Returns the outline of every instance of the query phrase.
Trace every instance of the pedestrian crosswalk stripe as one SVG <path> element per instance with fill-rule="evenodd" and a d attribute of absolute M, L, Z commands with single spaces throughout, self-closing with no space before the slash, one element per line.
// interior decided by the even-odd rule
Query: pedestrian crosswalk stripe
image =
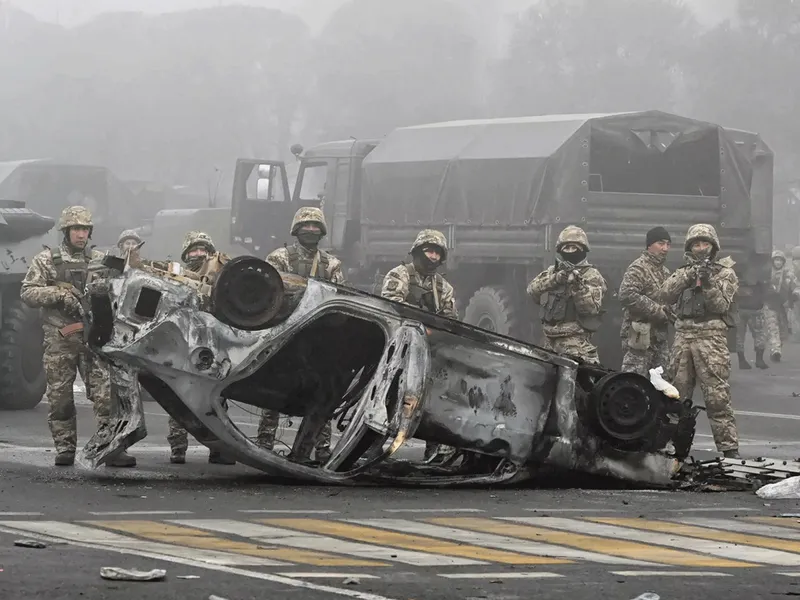
<path fill-rule="evenodd" d="M 2 521 L 0 525 L 13 531 L 44 535 L 77 543 L 82 543 L 109 549 L 138 551 L 193 560 L 204 563 L 226 566 L 289 566 L 288 563 L 262 558 L 247 556 L 230 552 L 190 548 L 163 543 L 140 540 L 95 528 L 68 523 L 52 521 Z"/>
<path fill-rule="evenodd" d="M 435 554 L 447 555 L 492 562 L 518 565 L 547 564 L 563 564 L 568 561 L 540 556 L 532 556 L 515 552 L 498 550 L 480 546 L 421 536 L 395 532 L 356 524 L 314 519 L 269 519 L 258 521 L 265 524 L 326 535 L 380 545 L 401 548 Z"/>
<path fill-rule="evenodd" d="M 131 534 L 142 538 L 194 548 L 234 552 L 240 554 L 292 563 L 331 567 L 350 566 L 381 567 L 388 564 L 370 560 L 346 558 L 335 555 L 314 551 L 260 545 L 216 537 L 203 530 L 152 521 L 128 521 L 87 521 L 88 524 Z"/>
<path fill-rule="evenodd" d="M 787 532 L 793 529 L 800 529 L 800 520 L 794 518 L 776 517 L 747 517 L 747 521 L 762 523 L 767 525 L 778 526 L 782 528 L 787 528 Z"/>
<path fill-rule="evenodd" d="M 708 528 L 661 521 L 626 518 L 594 518 L 590 520 L 610 524 L 663 533 L 674 534 L 689 537 L 748 546 L 796 553 L 800 552 L 800 542 L 794 541 L 770 538 L 751 534 L 744 534 L 735 532 L 718 530 Z M 796 556 L 800 560 L 800 555 Z"/>
<path fill-rule="evenodd" d="M 645 531 L 602 523 L 593 518 L 581 520 L 553 517 L 505 517 L 501 519 L 542 527 L 645 543 L 701 553 L 749 563 L 745 566 L 758 566 L 752 563 L 759 563 L 784 566 L 800 566 L 800 555 L 793 554 L 760 548 L 740 546 L 736 544 L 727 544 L 714 541 L 683 536 Z"/>
<path fill-rule="evenodd" d="M 351 521 L 365 526 L 378 527 L 399 531 L 409 534 L 429 536 L 433 538 L 441 538 L 488 548 L 494 548 L 541 556 L 553 557 L 569 560 L 581 560 L 606 564 L 648 566 L 658 566 L 654 563 L 574 549 L 556 545 L 533 542 L 528 542 L 518 539 L 497 535 L 399 519 L 368 519 Z"/>
<path fill-rule="evenodd" d="M 170 521 L 179 525 L 199 528 L 211 531 L 253 539 L 261 544 L 267 543 L 298 548 L 311 549 L 363 558 L 391 561 L 419 566 L 453 566 L 484 565 L 489 563 L 481 561 L 457 557 L 401 549 L 344 540 L 316 534 L 302 533 L 288 529 L 232 520 L 202 519 Z"/>
<path fill-rule="evenodd" d="M 793 530 L 767 524 L 758 524 L 740 520 L 728 519 L 718 519 L 710 518 L 706 519 L 689 518 L 675 521 L 688 525 L 692 525 L 742 533 L 758 535 L 783 539 L 800 541 L 800 532 Z"/>
<path fill-rule="evenodd" d="M 429 520 L 436 524 L 513 537 L 571 547 L 591 552 L 633 559 L 639 559 L 663 565 L 704 567 L 742 567 L 749 566 L 745 563 L 646 544 L 619 539 L 585 535 L 573 532 L 556 531 L 543 528 L 483 518 L 436 518 Z"/>

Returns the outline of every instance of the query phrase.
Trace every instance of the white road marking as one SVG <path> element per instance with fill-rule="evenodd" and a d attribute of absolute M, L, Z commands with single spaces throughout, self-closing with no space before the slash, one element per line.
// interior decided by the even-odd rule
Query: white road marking
<path fill-rule="evenodd" d="M 359 573 L 335 573 L 313 572 L 285 572 L 277 574 L 285 577 L 304 578 L 339 578 L 344 579 L 348 578 L 365 579 L 380 579 L 380 577 L 374 575 Z"/>
<path fill-rule="evenodd" d="M 641 561 L 549 544 L 529 541 L 510 537 L 424 523 L 399 519 L 351 519 L 347 522 L 373 527 L 438 538 L 485 547 L 532 555 L 594 562 L 606 564 L 648 566 L 658 566 L 657 563 Z"/>
<path fill-rule="evenodd" d="M 800 420 L 800 415 L 792 414 L 786 414 L 765 412 L 736 410 L 734 415 L 750 416 L 755 417 L 768 418 L 772 418 L 784 420 Z"/>
<path fill-rule="evenodd" d="M 621 512 L 616 509 L 605 509 L 583 508 L 524 508 L 523 510 L 530 512 L 578 512 L 582 513 L 597 512 Z"/>
<path fill-rule="evenodd" d="M 776 574 L 778 575 L 790 577 L 800 577 L 800 572 L 777 572 Z"/>
<path fill-rule="evenodd" d="M 417 509 L 383 509 L 383 512 L 392 513 L 481 513 L 486 512 L 481 509 L 467 508 L 421 508 Z"/>
<path fill-rule="evenodd" d="M 70 545 L 96 550 L 100 549 L 113 551 L 123 554 L 139 556 L 152 559 L 165 560 L 177 564 L 263 580 L 288 586 L 335 594 L 362 600 L 398 600 L 376 594 L 312 583 L 297 579 L 218 564 L 214 564 L 175 556 L 140 550 L 125 549 L 112 546 L 98 546 L 89 543 L 67 540 Z M 60 538 L 37 533 L 37 537 L 46 541 L 61 542 L 66 541 Z M 15 530 L 0 526 L 0 531 L 16 534 Z"/>
<path fill-rule="evenodd" d="M 672 509 L 666 509 L 667 512 L 732 512 L 755 511 L 758 509 L 739 507 L 728 508 L 718 507 L 686 507 L 688 508 Z"/>
<path fill-rule="evenodd" d="M 181 525 L 248 538 L 266 544 L 314 550 L 369 559 L 391 561 L 420 566 L 447 566 L 482 565 L 487 563 L 482 561 L 401 549 L 358 542 L 347 541 L 337 538 L 246 522 L 222 519 L 200 519 L 196 520 L 174 520 L 169 522 Z"/>
<path fill-rule="evenodd" d="M 43 516 L 44 513 L 38 512 L 0 512 L 0 517 L 21 516 Z"/>
<path fill-rule="evenodd" d="M 179 510 L 172 511 L 160 510 L 154 510 L 152 511 L 88 511 L 89 514 L 96 516 L 125 516 L 148 515 L 168 515 L 191 514 L 195 514 L 191 511 Z"/>
<path fill-rule="evenodd" d="M 542 527 L 610 538 L 622 539 L 660 546 L 672 547 L 687 551 L 693 551 L 740 561 L 785 566 L 800 566 L 800 555 L 787 552 L 739 544 L 722 542 L 684 536 L 672 535 L 661 532 L 646 531 L 620 526 L 553 517 L 518 517 L 511 518 L 503 517 L 504 520 Z"/>
<path fill-rule="evenodd" d="M 52 521 L 2 521 L 0 525 L 0 531 L 11 532 L 17 534 L 21 531 L 41 537 L 45 537 L 54 542 L 80 543 L 95 549 L 112 550 L 124 553 L 141 552 L 160 558 L 175 557 L 192 561 L 191 565 L 204 564 L 234 566 L 289 566 L 289 563 L 254 557 L 228 552 L 189 548 L 177 545 L 141 540 L 102 530 L 74 524 Z"/>
<path fill-rule="evenodd" d="M 561 578 L 565 575 L 547 572 L 500 572 L 498 573 L 456 573 L 438 574 L 439 577 L 451 579 L 529 579 L 552 578 Z"/>
<path fill-rule="evenodd" d="M 237 511 L 241 513 L 256 514 L 335 514 L 340 511 L 328 510 L 289 510 L 267 509 L 242 509 Z"/>
<path fill-rule="evenodd" d="M 731 574 L 718 572 L 696 571 L 611 571 L 612 574 L 623 576 L 632 577 L 662 576 L 671 577 L 669 576 L 690 577 L 721 577 L 732 576 Z"/>
<path fill-rule="evenodd" d="M 800 531 L 770 525 L 753 523 L 729 519 L 697 518 L 687 518 L 673 521 L 690 525 L 740 533 L 790 540 L 800 540 Z"/>

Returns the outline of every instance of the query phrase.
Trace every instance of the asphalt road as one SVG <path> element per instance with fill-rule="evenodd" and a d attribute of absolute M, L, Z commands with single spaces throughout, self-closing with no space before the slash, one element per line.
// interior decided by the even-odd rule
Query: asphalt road
<path fill-rule="evenodd" d="M 399 599 L 634 598 L 650 592 L 664 598 L 761 598 L 800 595 L 800 519 L 780 515 L 800 513 L 800 500 L 762 501 L 751 493 L 699 493 L 602 489 L 500 489 L 426 490 L 306 486 L 276 480 L 243 466 L 208 465 L 207 450 L 192 442 L 187 465 L 170 465 L 166 440 L 166 417 L 158 405 L 147 403 L 149 437 L 132 448 L 140 463 L 136 469 L 55 468 L 44 404 L 31 411 L 0 415 L 0 598 L 162 599 L 173 598 L 326 598 L 345 596 L 366 600 Z M 800 457 L 798 429 L 800 381 L 800 345 L 788 346 L 784 362 L 767 371 L 734 371 L 732 382 L 743 453 L 749 456 Z M 144 583 L 104 581 L 99 574 L 102 566 L 167 570 L 165 581 Z M 694 446 L 698 456 L 708 457 L 713 444 L 704 420 Z M 93 428 L 90 406 L 78 407 L 80 439 L 87 440 Z M 255 431 L 257 417 L 233 406 L 231 410 L 242 429 Z M 13 541 L 32 537 L 46 542 L 45 549 L 15 547 Z"/>

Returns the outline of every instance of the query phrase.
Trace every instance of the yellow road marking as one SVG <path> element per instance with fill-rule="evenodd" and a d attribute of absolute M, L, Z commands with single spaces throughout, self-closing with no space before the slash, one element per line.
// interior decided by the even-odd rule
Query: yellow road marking
<path fill-rule="evenodd" d="M 229 552 L 287 562 L 329 567 L 340 566 L 366 566 L 370 567 L 391 566 L 386 563 L 361 559 L 347 558 L 321 552 L 298 549 L 259 545 L 217 537 L 203 530 L 151 521 L 125 520 L 114 520 L 110 521 L 84 521 L 84 523 L 116 531 L 132 534 L 138 537 L 188 547 Z"/>
<path fill-rule="evenodd" d="M 670 522 L 625 518 L 590 518 L 588 520 L 607 524 L 688 537 L 779 550 L 795 553 L 800 553 L 800 542 L 721 530 Z"/>
<path fill-rule="evenodd" d="M 464 518 L 433 518 L 428 520 L 432 523 L 487 533 L 495 534 L 564 546 L 574 547 L 583 550 L 608 555 L 677 566 L 720 567 L 746 567 L 757 566 L 748 563 L 713 557 L 636 542 L 554 530 L 508 522 L 499 522 L 492 519 L 462 517 Z"/>
<path fill-rule="evenodd" d="M 402 533 L 375 528 L 332 521 L 300 518 L 302 519 L 266 519 L 258 522 L 323 535 L 327 535 L 369 543 L 437 554 L 460 557 L 492 562 L 519 565 L 568 564 L 574 561 L 528 555 L 452 542 L 435 538 Z"/>
<path fill-rule="evenodd" d="M 800 522 L 797 518 L 775 517 L 747 517 L 746 519 L 750 521 L 779 526 L 794 529 L 800 529 Z"/>

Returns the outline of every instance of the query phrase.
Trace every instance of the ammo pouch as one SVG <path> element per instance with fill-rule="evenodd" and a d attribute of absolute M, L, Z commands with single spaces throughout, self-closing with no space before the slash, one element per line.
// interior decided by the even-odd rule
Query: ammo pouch
<path fill-rule="evenodd" d="M 630 349 L 642 351 L 647 350 L 651 344 L 651 324 L 647 322 L 632 321 L 627 342 Z"/>
<path fill-rule="evenodd" d="M 678 313 L 681 318 L 703 320 L 706 316 L 706 303 L 702 288 L 696 287 L 692 287 L 684 290 L 679 300 L 679 309 Z"/>

